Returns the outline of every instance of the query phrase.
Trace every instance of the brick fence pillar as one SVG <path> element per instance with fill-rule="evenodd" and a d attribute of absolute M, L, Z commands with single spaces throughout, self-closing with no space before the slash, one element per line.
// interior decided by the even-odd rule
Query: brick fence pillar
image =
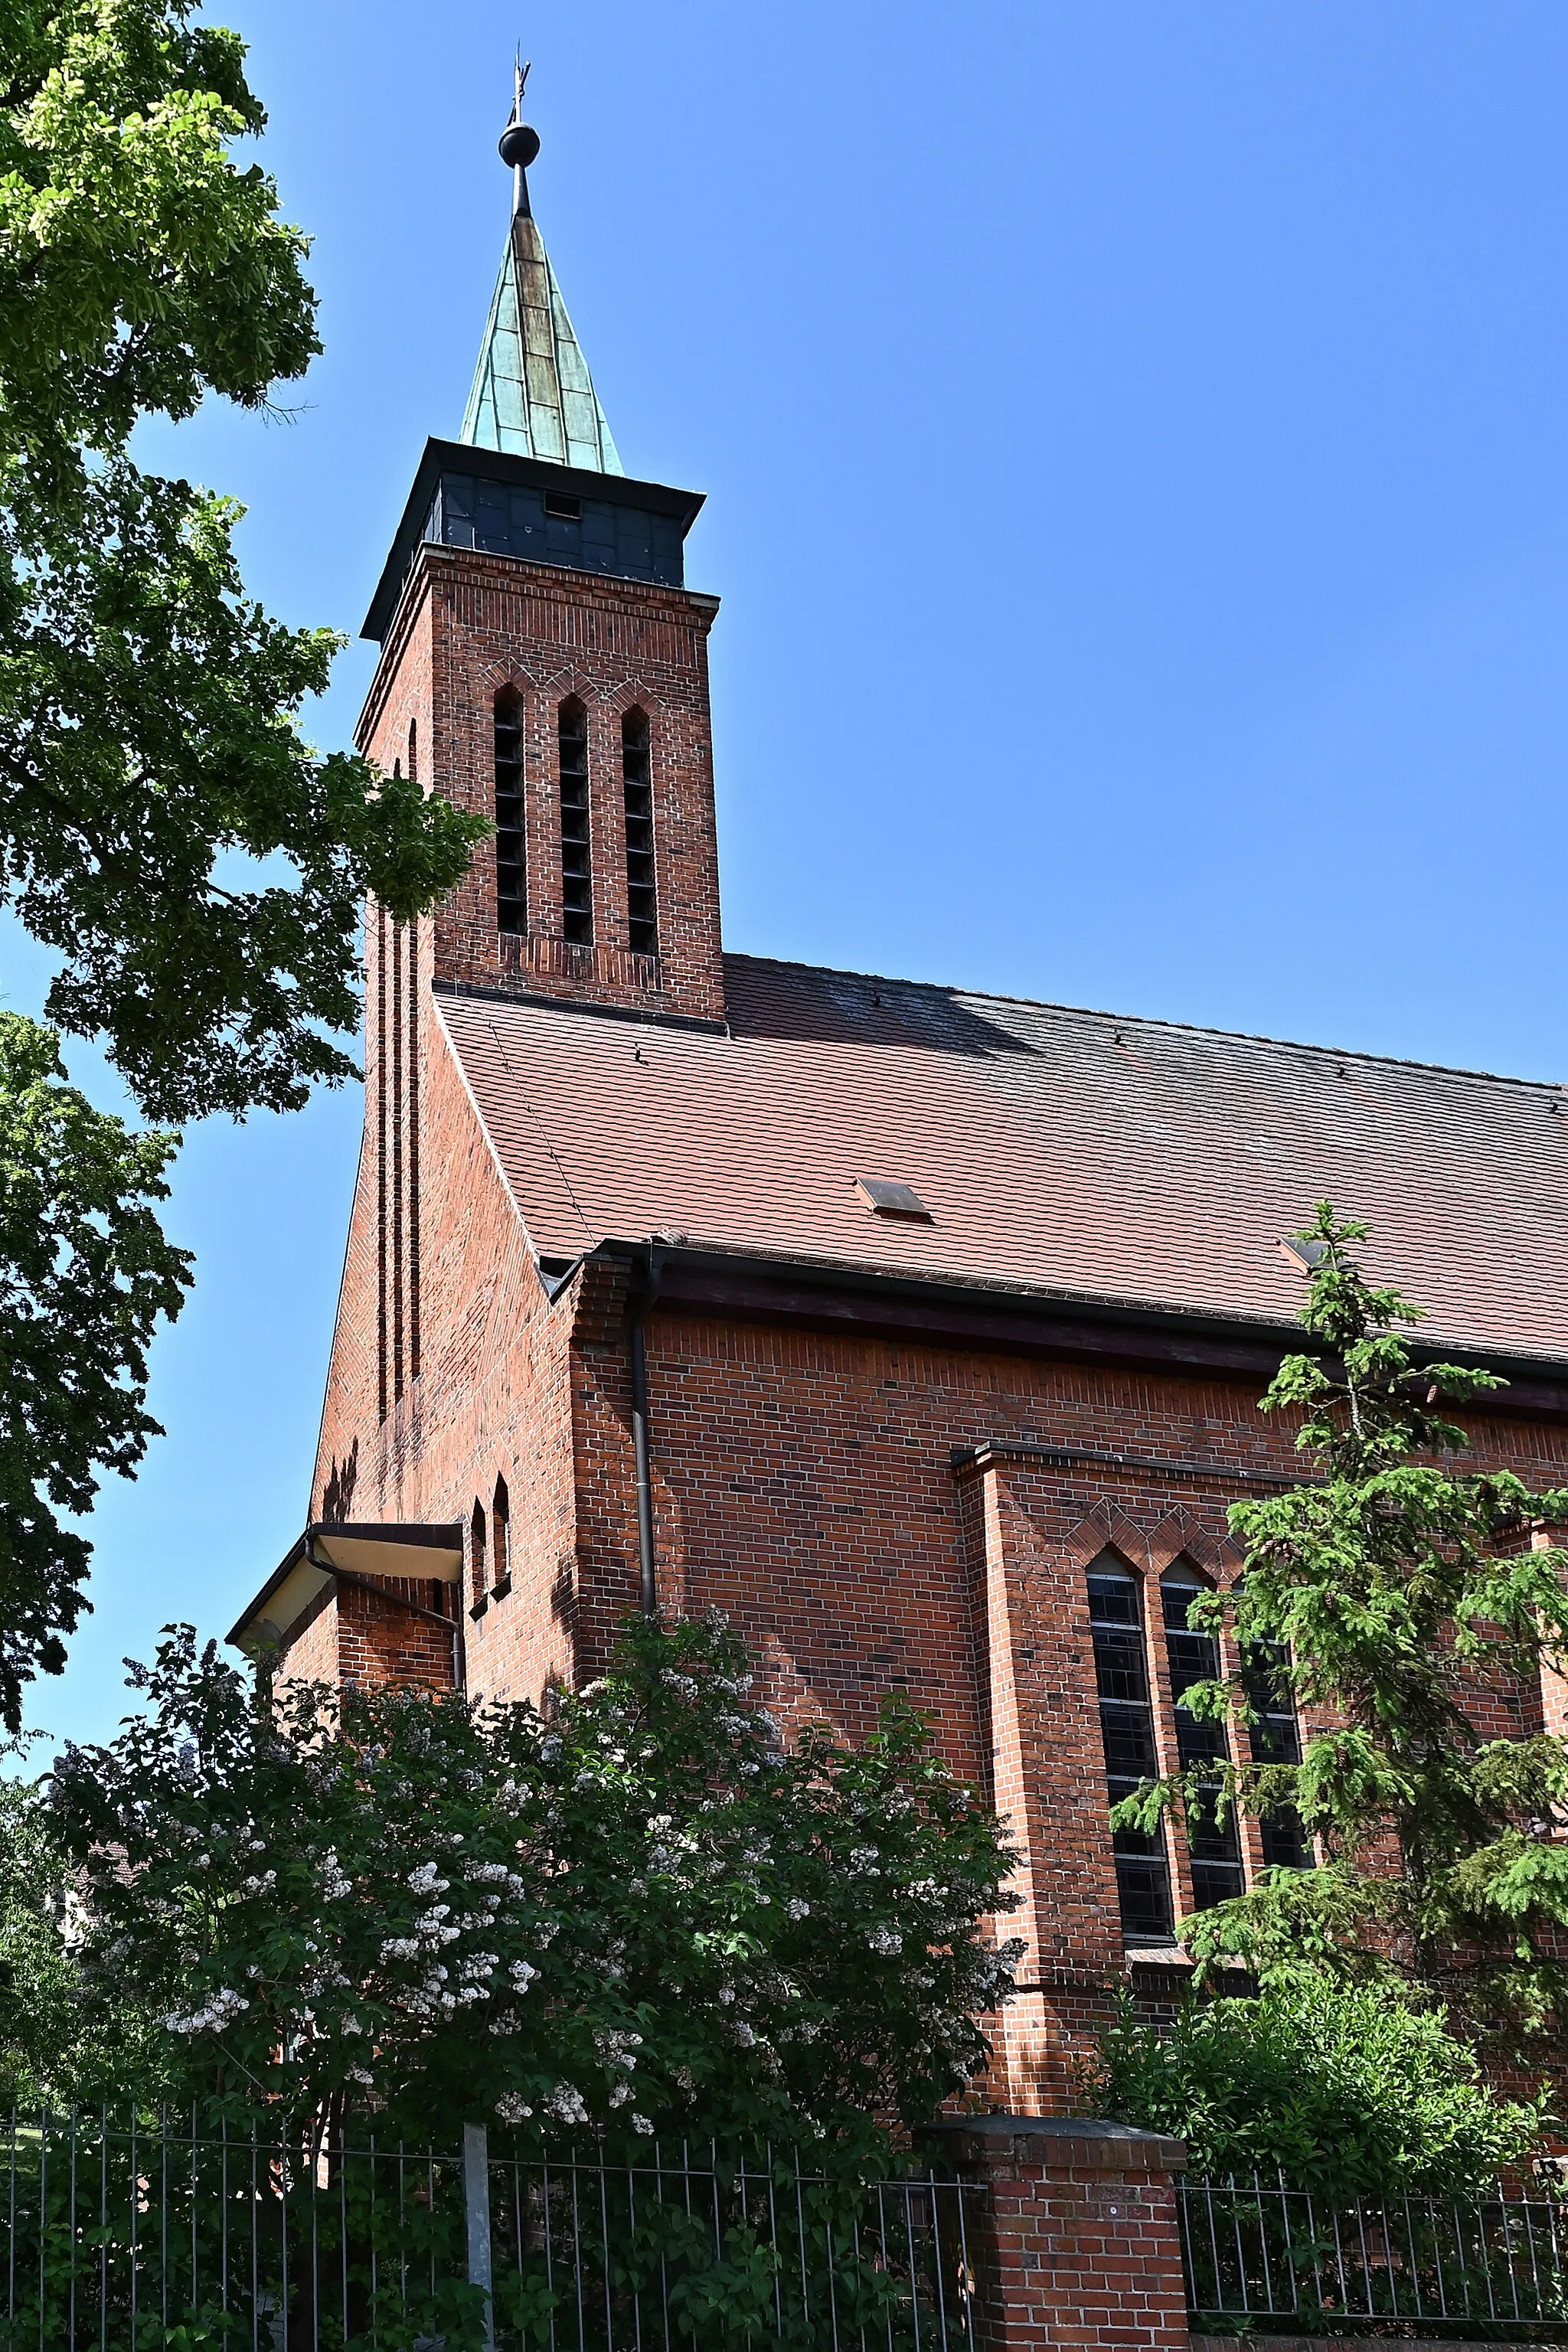
<path fill-rule="evenodd" d="M 981 2298 L 980 2352 L 1188 2352 L 1187 2303 L 1177 2219 L 1175 2177 L 1185 2164 L 1184 2144 L 1157 2134 L 1101 2121 L 996 2115 L 946 2119 L 936 2126 L 945 2150 L 989 2190 L 976 2261 Z"/>

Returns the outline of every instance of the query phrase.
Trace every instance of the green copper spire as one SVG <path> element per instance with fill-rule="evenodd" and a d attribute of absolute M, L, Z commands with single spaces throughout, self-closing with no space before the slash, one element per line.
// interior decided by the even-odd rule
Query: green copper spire
<path fill-rule="evenodd" d="M 525 170 L 540 150 L 537 135 L 521 121 L 521 103 L 527 68 L 519 67 L 512 116 L 500 143 L 502 158 L 514 168 L 514 213 L 460 435 L 463 443 L 610 474 L 625 473 L 529 204 Z"/>

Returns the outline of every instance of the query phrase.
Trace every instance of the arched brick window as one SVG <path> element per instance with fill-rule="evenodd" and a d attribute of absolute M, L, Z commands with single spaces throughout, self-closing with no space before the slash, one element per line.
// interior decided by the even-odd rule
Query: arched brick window
<path fill-rule="evenodd" d="M 470 1613 L 477 1616 L 488 1606 L 489 1590 L 486 1515 L 482 1504 L 476 1498 L 472 1507 L 469 1536 Z"/>
<path fill-rule="evenodd" d="M 1260 1764 L 1298 1764 L 1301 1759 L 1300 1727 L 1293 1691 L 1285 1671 L 1289 1662 L 1285 1644 L 1269 1642 L 1247 1643 L 1240 1655 L 1243 1688 L 1254 1718 L 1247 1728 L 1251 1759 Z M 1295 1808 L 1288 1805 L 1261 1819 L 1259 1825 L 1263 1859 L 1266 1864 L 1298 1869 L 1315 1867 L 1311 1847 Z"/>
<path fill-rule="evenodd" d="M 1111 1805 L 1133 1792 L 1141 1781 L 1159 1775 L 1141 1585 L 1121 1557 L 1107 1549 L 1088 1569 L 1088 1593 L 1108 1792 Z M 1169 1867 L 1163 1832 L 1115 1831 L 1112 1839 L 1123 1933 L 1128 1943 L 1168 1942 L 1173 1933 Z"/>
<path fill-rule="evenodd" d="M 495 1484 L 491 1513 L 492 1549 L 492 1593 L 497 1600 L 504 1596 L 511 1587 L 511 1570 L 509 1487 L 504 1475 L 498 1475 Z"/>
<path fill-rule="evenodd" d="M 1187 1561 L 1178 1559 L 1161 1579 L 1162 1609 L 1180 1769 L 1186 1772 L 1212 1761 L 1216 1768 L 1230 1760 L 1229 1733 L 1224 1720 L 1198 1719 L 1183 1703 L 1184 1696 L 1196 1684 L 1218 1679 L 1221 1670 L 1219 1644 L 1215 1633 L 1190 1625 L 1192 1602 L 1210 1589 Z M 1243 1893 L 1243 1874 L 1238 1829 L 1233 1811 L 1221 1822 L 1213 1802 L 1188 1811 L 1190 1868 L 1194 1910 L 1201 1911 Z M 1220 1779 L 1217 1769 L 1213 1789 L 1217 1792 Z"/>
<path fill-rule="evenodd" d="M 520 935 L 526 929 L 526 875 L 524 827 L 522 710 L 520 698 L 513 689 L 504 688 L 496 697 L 494 706 L 494 793 L 497 929 L 500 934 Z M 411 731 L 410 754 L 412 771 L 414 742 Z"/>
<path fill-rule="evenodd" d="M 569 943 L 591 945 L 593 931 L 587 712 L 582 703 L 574 697 L 560 706 L 558 716 L 559 772 L 563 890 L 563 935 Z"/>
<path fill-rule="evenodd" d="M 626 712 L 622 719 L 622 751 L 627 884 L 628 942 L 632 951 L 651 955 L 658 952 L 658 922 L 651 783 L 651 730 L 647 714 L 639 708 Z"/>

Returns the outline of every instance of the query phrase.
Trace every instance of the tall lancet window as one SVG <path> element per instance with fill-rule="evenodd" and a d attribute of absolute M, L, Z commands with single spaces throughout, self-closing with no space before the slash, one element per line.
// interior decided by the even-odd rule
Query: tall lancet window
<path fill-rule="evenodd" d="M 1224 1765 L 1231 1759 L 1229 1739 L 1225 1721 L 1195 1717 L 1183 1701 L 1194 1685 L 1218 1681 L 1221 1672 L 1219 1645 L 1214 1633 L 1190 1624 L 1191 1605 L 1209 1589 L 1180 1560 L 1163 1576 L 1161 1589 L 1166 1649 L 1175 1715 L 1178 1761 L 1183 1771 L 1203 1774 L 1205 1764 L 1215 1766 L 1215 1780 L 1199 1779 L 1200 1798 L 1187 1810 L 1194 1909 L 1201 1911 L 1243 1893 L 1242 1858 L 1235 1811 L 1227 1809 L 1222 1820 L 1218 1801 Z"/>
<path fill-rule="evenodd" d="M 487 1562 L 487 1528 L 485 1510 L 477 1497 L 472 1506 L 469 1528 L 469 1551 L 470 1615 L 476 1619 L 484 1613 L 489 1604 L 489 1579 Z"/>
<path fill-rule="evenodd" d="M 491 1518 L 493 1539 L 492 1576 L 492 1596 L 497 1599 L 504 1598 L 511 1588 L 511 1566 L 509 1487 L 504 1475 L 498 1475 L 494 1488 Z"/>
<path fill-rule="evenodd" d="M 495 793 L 497 928 L 501 934 L 521 935 L 526 929 L 526 876 L 524 838 L 522 713 L 520 698 L 510 688 L 497 695 L 494 706 L 494 790 Z"/>
<path fill-rule="evenodd" d="M 1298 1765 L 1301 1760 L 1300 1726 L 1289 1674 L 1289 1654 L 1286 1644 L 1259 1641 L 1245 1646 L 1241 1660 L 1243 1685 L 1253 1717 L 1248 1731 L 1252 1760 L 1262 1765 Z M 1300 1869 L 1314 1867 L 1312 1851 L 1295 1807 L 1286 1805 L 1263 1817 L 1259 1823 L 1263 1860 L 1267 1865 Z"/>
<path fill-rule="evenodd" d="M 587 715 L 582 703 L 572 698 L 559 708 L 558 727 L 563 886 L 563 935 L 568 942 L 588 946 L 593 940 L 592 891 L 590 856 L 588 741 Z"/>
<path fill-rule="evenodd" d="M 1138 1580 L 1115 1553 L 1106 1549 L 1088 1568 L 1088 1595 L 1109 1799 L 1112 1805 L 1133 1793 L 1142 1782 L 1156 1778 L 1159 1771 L 1141 1590 Z M 1169 1871 L 1164 1832 L 1121 1829 L 1114 1832 L 1113 1847 L 1123 1934 L 1128 1942 L 1167 1942 L 1173 1928 Z"/>
<path fill-rule="evenodd" d="M 636 708 L 622 718 L 622 743 L 629 934 L 631 951 L 651 955 L 658 952 L 651 786 L 650 727 L 647 713 Z"/>

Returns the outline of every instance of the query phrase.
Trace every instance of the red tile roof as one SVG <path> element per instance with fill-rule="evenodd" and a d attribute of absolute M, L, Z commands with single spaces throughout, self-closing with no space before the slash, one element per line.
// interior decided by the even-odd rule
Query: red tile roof
<path fill-rule="evenodd" d="M 1282 1322 L 1294 1318 L 1302 1284 L 1277 1250 L 1322 1196 L 1373 1225 L 1370 1265 L 1430 1307 L 1427 1336 L 1468 1348 L 1568 1360 L 1568 1092 L 1563 1088 L 1246 1036 L 740 957 L 726 958 L 731 1034 L 627 1022 L 560 1006 L 443 993 L 440 1011 L 539 1255 L 570 1259 L 605 1239 L 678 1234 L 692 1246 L 989 1286 L 1026 1293 Z M 930 1223 L 875 1214 L 856 1187 L 862 1175 L 911 1184 L 931 1214 Z"/>

